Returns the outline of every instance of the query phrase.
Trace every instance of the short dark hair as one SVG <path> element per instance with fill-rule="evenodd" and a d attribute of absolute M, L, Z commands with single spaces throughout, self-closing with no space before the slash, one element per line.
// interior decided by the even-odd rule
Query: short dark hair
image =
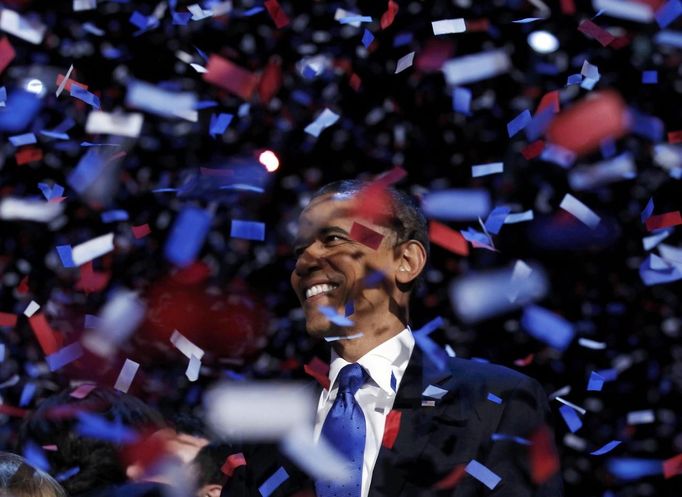
<path fill-rule="evenodd" d="M 221 469 L 228 456 L 234 452 L 233 448 L 229 444 L 217 443 L 211 443 L 201 448 L 192 462 L 196 469 L 197 485 L 200 487 L 204 485 L 223 485 L 226 479 L 226 476 Z"/>
<path fill-rule="evenodd" d="M 397 244 L 410 240 L 416 240 L 424 246 L 428 258 L 430 251 L 430 245 L 428 235 L 428 225 L 424 214 L 418 202 L 410 195 L 391 186 L 386 186 L 381 189 L 386 192 L 390 201 L 391 220 L 391 227 L 396 232 Z M 334 181 L 323 186 L 312 195 L 311 199 L 330 194 L 355 195 L 377 183 L 358 179 Z"/>
<path fill-rule="evenodd" d="M 93 390 L 83 399 L 76 399 L 70 395 L 72 389 L 68 389 L 44 399 L 37 406 L 24 420 L 19 431 L 19 444 L 23 445 L 30 441 L 43 445 L 57 445 L 58 451 L 47 451 L 46 455 L 54 472 L 59 473 L 78 467 L 78 472 L 61 483 L 69 495 L 74 495 L 92 490 L 97 487 L 120 484 L 127 480 L 125 468 L 119 457 L 120 446 L 109 441 L 82 436 L 76 432 L 77 416 L 78 412 L 89 412 L 100 415 L 111 421 L 117 420 L 122 424 L 134 430 L 156 429 L 164 427 L 163 419 L 158 411 L 134 396 L 106 387 L 99 386 Z"/>
<path fill-rule="evenodd" d="M 5 452 L 0 452 L 0 497 L 66 497 L 66 493 L 62 487 L 47 473 L 30 465 L 25 459 L 18 455 Z"/>

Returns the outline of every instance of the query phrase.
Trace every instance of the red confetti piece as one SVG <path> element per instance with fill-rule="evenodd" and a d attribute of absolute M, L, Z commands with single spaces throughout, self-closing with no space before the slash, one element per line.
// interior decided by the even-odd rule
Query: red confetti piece
<path fill-rule="evenodd" d="M 21 294 L 25 294 L 29 292 L 30 289 L 28 285 L 28 276 L 25 276 L 21 281 L 17 287 L 17 291 Z"/>
<path fill-rule="evenodd" d="M 84 399 L 96 388 L 96 384 L 91 384 L 83 384 L 74 389 L 70 394 L 71 397 L 78 399 Z"/>
<path fill-rule="evenodd" d="M 429 224 L 429 238 L 431 242 L 459 255 L 468 256 L 469 250 L 466 239 L 460 233 L 437 221 L 431 221 Z"/>
<path fill-rule="evenodd" d="M 389 171 L 380 175 L 375 181 L 376 182 L 387 187 L 399 181 L 405 177 L 408 173 L 403 168 L 399 166 L 395 166 Z"/>
<path fill-rule="evenodd" d="M 399 9 L 398 4 L 393 0 L 388 0 L 388 6 L 387 11 L 383 13 L 380 22 L 380 26 L 382 30 L 388 28 L 392 24 Z"/>
<path fill-rule="evenodd" d="M 391 449 L 393 448 L 399 432 L 402 412 L 397 410 L 391 410 L 386 417 L 384 433 L 382 441 L 382 446 Z"/>
<path fill-rule="evenodd" d="M 111 276 L 111 272 L 100 272 L 94 270 L 93 262 L 91 261 L 79 267 L 80 272 L 80 276 L 74 288 L 90 293 L 93 292 L 98 292 L 104 289 L 107 285 Z"/>
<path fill-rule="evenodd" d="M 585 19 L 578 25 L 578 30 L 584 34 L 589 37 L 597 40 L 601 45 L 605 47 L 614 41 L 615 37 L 607 31 L 596 24 L 590 20 Z"/>
<path fill-rule="evenodd" d="M 559 94 L 558 90 L 554 90 L 547 93 L 543 96 L 536 110 L 535 115 L 537 115 L 543 111 L 546 108 L 551 106 L 553 113 L 558 113 L 560 110 L 560 105 Z"/>
<path fill-rule="evenodd" d="M 21 417 L 25 417 L 29 411 L 17 407 L 11 406 L 4 404 L 0 404 L 0 413 L 8 416 Z"/>
<path fill-rule="evenodd" d="M 667 134 L 668 142 L 672 144 L 677 143 L 681 143 L 682 141 L 682 130 L 678 130 L 676 131 L 672 131 Z"/>
<path fill-rule="evenodd" d="M 50 445 L 45 445 L 41 446 L 42 449 L 47 451 L 56 452 L 58 451 L 58 448 L 56 444 L 48 444 Z"/>
<path fill-rule="evenodd" d="M 375 231 L 370 228 L 356 222 L 354 222 L 351 228 L 350 235 L 352 239 L 365 245 L 374 250 L 376 250 L 380 245 L 384 237 L 382 234 Z"/>
<path fill-rule="evenodd" d="M 258 92 L 261 103 L 266 104 L 275 96 L 281 87 L 282 81 L 281 59 L 278 57 L 272 57 L 268 63 L 261 76 L 258 86 Z"/>
<path fill-rule="evenodd" d="M 289 18 L 280 5 L 277 0 L 266 0 L 264 4 L 276 26 L 279 30 L 289 24 Z"/>
<path fill-rule="evenodd" d="M 562 13 L 567 15 L 571 15 L 575 14 L 576 10 L 574 0 L 561 0 L 560 3 Z"/>
<path fill-rule="evenodd" d="M 5 69 L 12 61 L 15 57 L 16 53 L 8 38 L 5 35 L 0 41 L 0 73 L 2 73 Z"/>
<path fill-rule="evenodd" d="M 534 354 L 530 353 L 526 357 L 518 359 L 514 361 L 514 365 L 518 366 L 523 367 L 527 366 L 533 362 L 534 358 Z"/>
<path fill-rule="evenodd" d="M 73 85 L 75 85 L 85 90 L 88 90 L 88 85 L 81 83 L 69 78 L 66 83 L 64 89 L 70 93 Z M 58 74 L 56 81 L 56 85 L 59 87 L 66 76 L 62 74 Z"/>
<path fill-rule="evenodd" d="M 628 131 L 629 121 L 627 110 L 625 104 L 619 94 L 613 91 L 607 91 L 600 93 L 593 93 L 590 97 L 559 113 L 552 121 L 547 132 L 548 141 L 578 154 L 588 153 L 598 148 L 603 140 L 608 138 L 617 140 Z"/>
<path fill-rule="evenodd" d="M 66 199 L 66 197 L 54 197 L 49 200 L 48 199 L 48 203 L 60 203 Z"/>
<path fill-rule="evenodd" d="M 671 478 L 677 475 L 682 474 L 682 454 L 678 454 L 678 455 L 663 461 L 663 470 L 664 478 L 667 479 Z"/>
<path fill-rule="evenodd" d="M 13 327 L 16 325 L 17 319 L 17 315 L 9 313 L 1 312 L 0 313 L 0 326 Z"/>
<path fill-rule="evenodd" d="M 454 467 L 451 472 L 447 474 L 444 478 L 437 482 L 433 487 L 435 489 L 450 489 L 457 485 L 466 473 L 464 464 L 461 464 Z"/>
<path fill-rule="evenodd" d="M 328 376 L 329 372 L 329 365 L 325 363 L 318 358 L 314 357 L 309 364 L 304 365 L 304 372 L 309 375 L 313 377 L 325 390 L 328 390 L 330 386 L 330 380 Z"/>
<path fill-rule="evenodd" d="M 259 78 L 254 74 L 226 59 L 215 55 L 210 55 L 206 69 L 208 70 L 203 75 L 203 79 L 207 82 L 226 90 L 246 100 L 250 99 L 258 83 Z"/>
<path fill-rule="evenodd" d="M 646 221 L 646 227 L 648 231 L 652 231 L 669 227 L 682 224 L 682 217 L 679 210 L 658 215 L 649 217 Z"/>
<path fill-rule="evenodd" d="M 359 91 L 362 82 L 360 77 L 355 73 L 353 73 L 350 78 L 349 83 L 349 84 L 356 92 Z"/>
<path fill-rule="evenodd" d="M 553 437 L 551 432 L 546 425 L 542 425 L 530 438 L 531 443 L 529 456 L 531 468 L 531 476 L 534 483 L 539 485 L 545 482 L 558 472 L 560 467 L 558 457 L 552 439 Z"/>
<path fill-rule="evenodd" d="M 416 55 L 414 64 L 415 68 L 422 72 L 433 73 L 441 70 L 443 63 L 454 56 L 454 46 L 451 42 L 447 42 L 443 40 L 432 39 L 427 41 L 425 45 Z M 467 31 L 470 31 L 468 27 L 467 22 Z"/>
<path fill-rule="evenodd" d="M 534 158 L 539 156 L 542 152 L 544 148 L 545 144 L 543 140 L 538 140 L 531 143 L 522 149 L 521 153 L 526 160 L 530 160 Z"/>
<path fill-rule="evenodd" d="M 231 454 L 231 455 L 227 457 L 224 463 L 221 467 L 221 472 L 230 478 L 233 474 L 235 469 L 242 466 L 246 465 L 245 455 L 242 453 Z"/>
<path fill-rule="evenodd" d="M 43 313 L 37 313 L 29 318 L 29 323 L 45 355 L 50 355 L 56 352 L 60 347 L 55 333 L 50 326 Z"/>
<path fill-rule="evenodd" d="M 133 232 L 133 236 L 137 239 L 143 238 L 144 237 L 151 233 L 151 230 L 148 224 L 142 224 L 144 225 L 135 226 L 131 226 L 131 231 Z"/>
<path fill-rule="evenodd" d="M 488 18 L 480 18 L 482 19 L 465 20 L 466 28 L 466 32 L 487 32 L 490 27 L 490 22 Z"/>
<path fill-rule="evenodd" d="M 41 160 L 43 157 L 43 152 L 40 148 L 29 146 L 23 148 L 16 153 L 15 156 L 18 165 L 23 165 L 32 162 Z"/>

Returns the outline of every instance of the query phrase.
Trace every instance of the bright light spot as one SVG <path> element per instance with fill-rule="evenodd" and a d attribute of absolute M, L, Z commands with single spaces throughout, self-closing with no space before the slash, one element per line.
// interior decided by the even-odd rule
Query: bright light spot
<path fill-rule="evenodd" d="M 559 41 L 554 35 L 546 31 L 534 31 L 528 37 L 528 42 L 531 48 L 535 51 L 542 54 L 552 53 L 559 48 Z"/>
<path fill-rule="evenodd" d="M 277 170 L 279 166 L 279 160 L 275 154 L 271 150 L 266 150 L 259 155 L 259 162 L 265 167 L 268 172 L 273 172 Z"/>
<path fill-rule="evenodd" d="M 44 88 L 43 84 L 40 80 L 36 79 L 30 79 L 26 84 L 26 90 L 29 92 L 37 94 L 41 94 Z"/>

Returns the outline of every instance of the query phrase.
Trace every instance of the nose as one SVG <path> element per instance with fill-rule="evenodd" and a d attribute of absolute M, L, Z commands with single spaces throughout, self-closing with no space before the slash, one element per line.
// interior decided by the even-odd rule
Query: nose
<path fill-rule="evenodd" d="M 316 242 L 314 242 L 304 249 L 297 259 L 295 265 L 294 272 L 299 276 L 305 276 L 310 274 L 313 272 L 322 268 L 322 260 L 323 252 Z"/>

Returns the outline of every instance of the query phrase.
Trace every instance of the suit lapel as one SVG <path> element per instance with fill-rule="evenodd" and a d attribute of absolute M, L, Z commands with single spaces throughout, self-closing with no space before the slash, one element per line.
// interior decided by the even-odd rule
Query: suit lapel
<path fill-rule="evenodd" d="M 420 457 L 425 451 L 428 441 L 441 431 L 443 424 L 464 426 L 466 418 L 471 414 L 470 403 L 462 388 L 462 378 L 455 378 L 449 370 L 444 373 L 436 371 L 435 364 L 415 346 L 395 399 L 393 410 L 400 412 L 400 427 L 393 448 L 381 447 L 373 473 L 369 494 L 370 497 L 398 497 L 409 477 L 421 473 L 426 477 L 433 468 L 420 468 Z M 449 392 L 443 399 L 435 401 L 435 406 L 422 405 L 422 393 L 429 384 L 443 388 Z"/>

